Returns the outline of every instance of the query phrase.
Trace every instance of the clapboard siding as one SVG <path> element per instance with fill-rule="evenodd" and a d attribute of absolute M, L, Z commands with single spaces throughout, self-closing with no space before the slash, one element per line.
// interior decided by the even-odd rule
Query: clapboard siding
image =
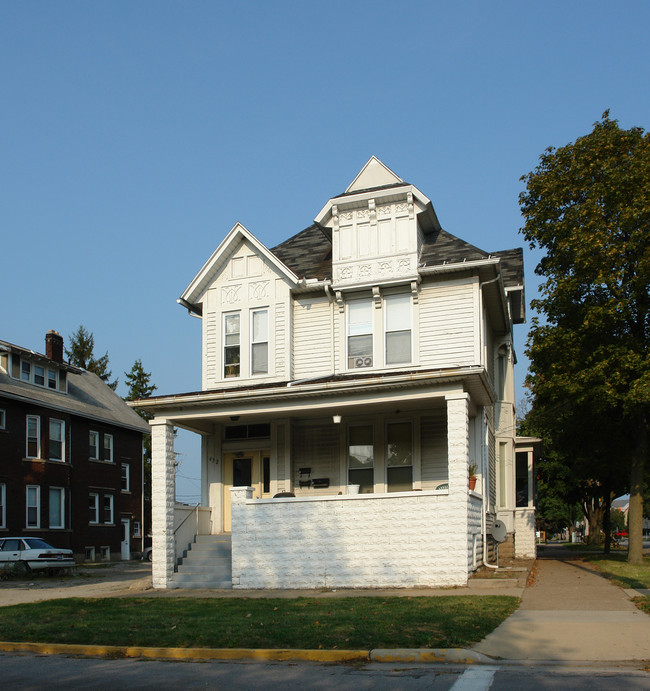
<path fill-rule="evenodd" d="M 447 482 L 449 478 L 448 469 L 447 442 L 447 424 L 445 411 L 441 411 L 437 416 L 422 416 L 420 428 L 421 442 L 421 468 L 422 490 L 435 490 L 439 484 Z"/>
<path fill-rule="evenodd" d="M 475 352 L 475 329 L 479 327 L 475 322 L 475 305 L 476 297 L 475 286 L 470 282 L 455 282 L 448 284 L 438 284 L 422 287 L 419 300 L 420 318 L 420 364 L 425 367 L 442 367 L 465 366 L 476 364 L 478 358 Z"/>
<path fill-rule="evenodd" d="M 218 319 L 219 315 L 216 311 L 211 311 L 207 313 L 204 322 L 204 381 L 203 388 L 207 388 L 215 383 L 219 377 Z"/>
<path fill-rule="evenodd" d="M 325 298 L 296 299 L 293 304 L 293 353 L 294 379 L 300 379 L 330 374 L 333 370 L 332 335 L 332 310 L 330 302 Z"/>

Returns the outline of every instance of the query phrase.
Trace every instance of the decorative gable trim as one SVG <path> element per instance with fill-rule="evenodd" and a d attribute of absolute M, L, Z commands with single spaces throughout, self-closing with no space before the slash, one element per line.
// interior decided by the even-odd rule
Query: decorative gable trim
<path fill-rule="evenodd" d="M 196 305 L 201 302 L 206 289 L 210 285 L 211 281 L 221 268 L 233 249 L 239 245 L 243 240 L 247 241 L 255 250 L 261 256 L 292 284 L 293 288 L 299 283 L 299 277 L 283 263 L 246 228 L 241 223 L 237 222 L 191 282 L 177 302 L 189 309 L 200 314 L 201 310 Z"/>

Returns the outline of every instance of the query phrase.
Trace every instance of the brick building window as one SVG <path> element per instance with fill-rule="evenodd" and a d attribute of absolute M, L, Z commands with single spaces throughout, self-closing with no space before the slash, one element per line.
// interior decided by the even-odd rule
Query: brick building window
<path fill-rule="evenodd" d="M 41 439 L 40 432 L 40 418 L 37 416 L 27 416 L 27 449 L 26 458 L 39 458 L 40 456 Z"/>
<path fill-rule="evenodd" d="M 26 488 L 26 528 L 40 528 L 40 486 L 36 485 L 28 485 Z"/>

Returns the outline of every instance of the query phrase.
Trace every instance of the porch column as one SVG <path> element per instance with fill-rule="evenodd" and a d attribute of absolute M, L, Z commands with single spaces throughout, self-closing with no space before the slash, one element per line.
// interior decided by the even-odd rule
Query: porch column
<path fill-rule="evenodd" d="M 449 494 L 460 492 L 467 496 L 468 486 L 469 458 L 469 416 L 468 412 L 469 402 L 469 394 L 462 392 L 446 395 L 447 407 L 448 460 L 449 476 Z"/>
<path fill-rule="evenodd" d="M 170 587 L 175 565 L 174 512 L 175 496 L 175 461 L 173 425 L 166 421 L 159 421 L 153 418 L 150 422 L 152 434 L 152 582 L 153 588 L 166 588 Z"/>

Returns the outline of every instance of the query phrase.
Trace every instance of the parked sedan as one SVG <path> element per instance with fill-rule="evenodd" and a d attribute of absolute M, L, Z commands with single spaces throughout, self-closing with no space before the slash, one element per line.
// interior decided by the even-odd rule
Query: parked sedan
<path fill-rule="evenodd" d="M 72 550 L 55 548 L 40 538 L 33 537 L 17 538 L 10 537 L 0 539 L 0 568 L 13 568 L 26 572 L 32 570 L 59 569 L 72 568 L 75 564 Z"/>

